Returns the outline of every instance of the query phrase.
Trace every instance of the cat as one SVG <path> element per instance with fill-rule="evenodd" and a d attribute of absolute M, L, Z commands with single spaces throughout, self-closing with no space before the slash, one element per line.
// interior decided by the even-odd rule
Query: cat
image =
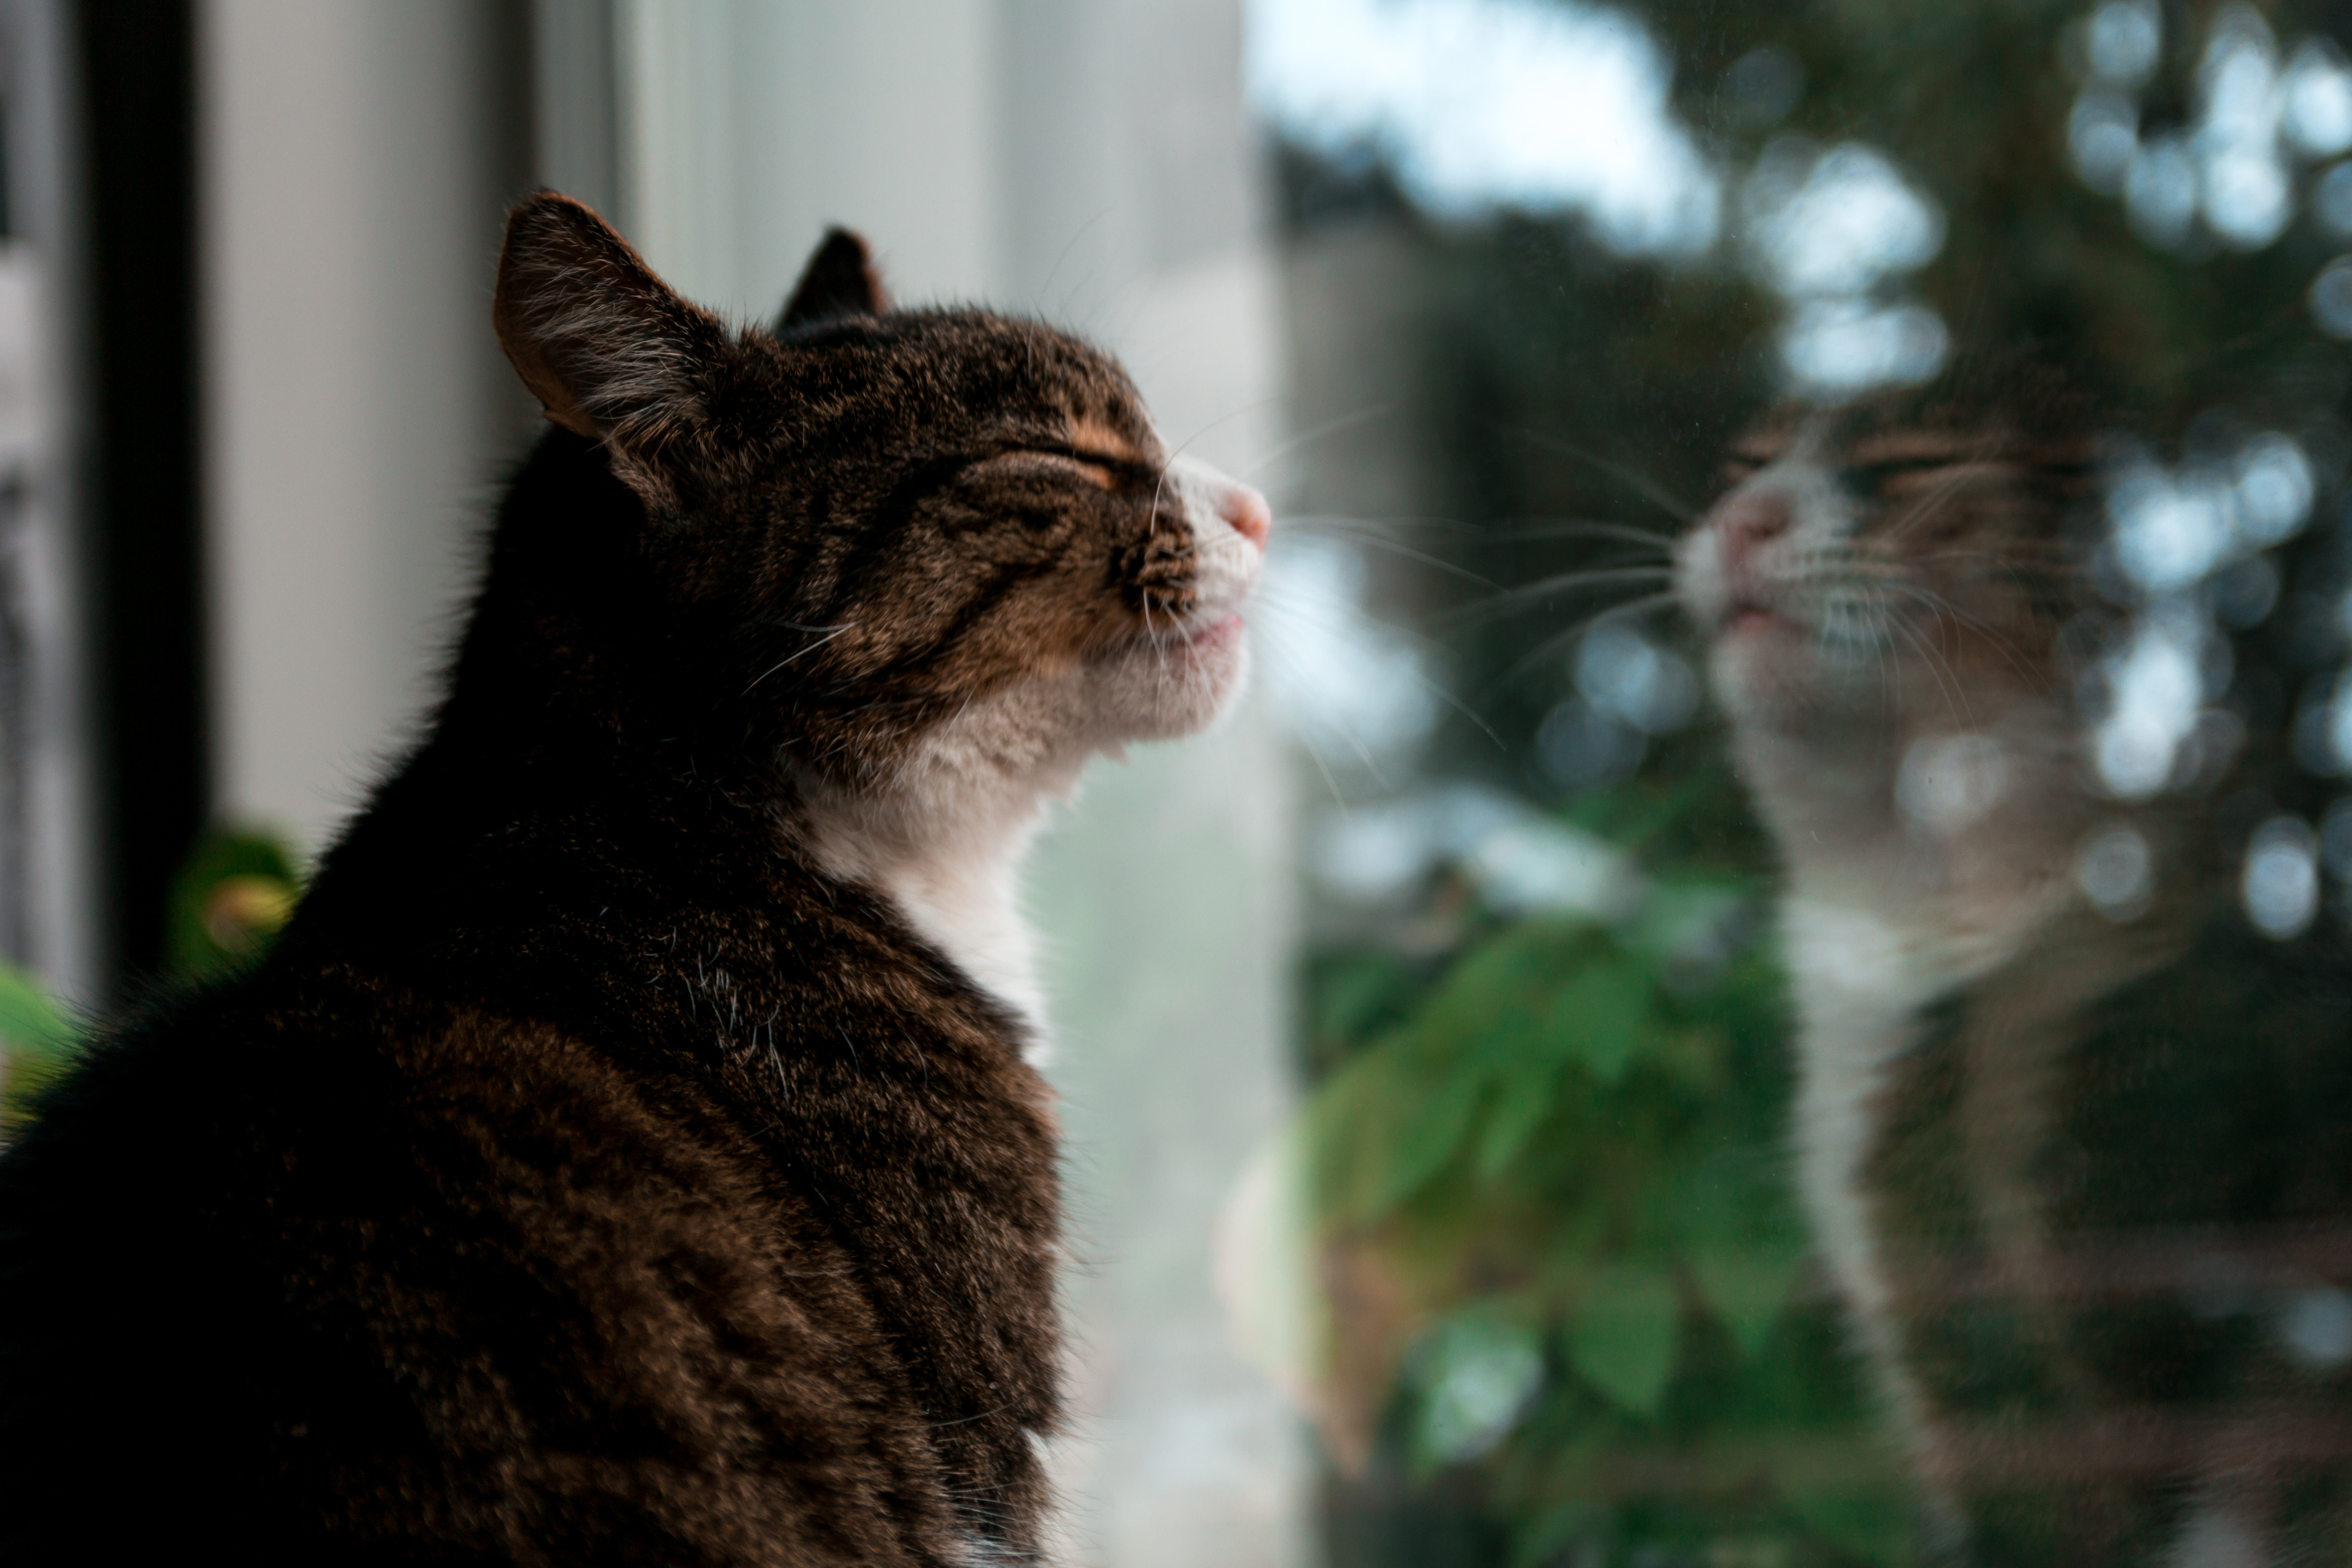
<path fill-rule="evenodd" d="M 2263 937 L 2247 921 L 2210 783 L 2131 802 L 2098 783 L 2083 679 L 2097 667 L 2081 631 L 2099 624 L 2084 526 L 2101 499 L 2104 422 L 2095 401 L 2053 367 L 2028 362 L 1839 410 L 1780 410 L 1734 442 L 1723 492 L 1675 546 L 1675 590 L 1702 638 L 1735 763 L 1782 862 L 1778 922 L 1797 1016 L 1793 1180 L 1876 1394 L 1912 1460 L 1930 1561 L 1997 1563 L 2271 1564 L 2352 1559 L 2352 990 L 2341 928 L 2326 919 L 2290 942 Z M 2101 899 L 2084 857 L 2102 845 L 2139 856 L 2144 893 Z"/>
<path fill-rule="evenodd" d="M 773 329 L 734 329 L 676 295 L 587 207 L 542 193 L 511 213 L 494 298 L 499 341 L 551 424 L 500 504 L 483 583 L 427 735 L 331 849 L 279 942 L 248 973 L 157 1006 L 99 1041 L 0 1163 L 0 1551 L 9 1563 L 165 1561 L 214 1546 L 251 1563 L 967 1564 L 1038 1560 L 1050 1503 L 1038 1447 L 1059 1421 L 1056 1131 L 1047 1088 L 1028 1061 L 1045 1027 L 1013 872 L 1041 811 L 1097 753 L 1202 730 L 1229 707 L 1247 673 L 1244 620 L 1271 525 L 1262 497 L 1168 447 L 1117 363 L 1058 331 L 977 310 L 892 309 L 860 239 L 829 235 Z"/>

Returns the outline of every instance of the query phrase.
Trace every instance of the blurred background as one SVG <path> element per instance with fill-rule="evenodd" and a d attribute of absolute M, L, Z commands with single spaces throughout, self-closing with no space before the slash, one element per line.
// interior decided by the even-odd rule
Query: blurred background
<path fill-rule="evenodd" d="M 1689 645 L 1605 530 L 1672 533 L 1708 498 L 1727 437 L 1777 396 L 1830 405 L 1935 377 L 1965 342 L 2032 335 L 2097 356 L 2147 440 L 2176 588 L 2231 574 L 2280 635 L 2214 673 L 2215 608 L 2145 625 L 2161 681 L 2120 682 L 2152 792 L 2210 706 L 2301 746 L 2305 925 L 2352 865 L 2315 827 L 2352 752 L 2335 697 L 2352 642 L 2337 538 L 2352 303 L 2352 6 L 2200 0 L 0 0 L 0 950 L 31 978 L 0 997 L 15 1082 L 66 1036 L 41 994 L 94 1013 L 257 949 L 367 784 L 412 735 L 461 613 L 489 504 L 536 426 L 488 325 L 502 210 L 539 184 L 597 205 L 681 291 L 744 321 L 770 315 L 827 223 L 862 229 L 901 301 L 980 301 L 1075 328 L 1123 355 L 1172 439 L 1269 491 L 1280 517 L 1250 708 L 1213 738 L 1100 767 L 1039 856 L 1030 901 L 1048 942 L 1079 1266 L 1069 1288 L 1082 1423 L 1058 1451 L 1074 1561 L 1104 1564 L 1762 1564 L 1908 1561 L 1907 1513 L 1783 1188 L 1789 1028 L 1761 904 L 1771 860 L 1724 763 Z M 2197 476 L 2268 453 L 2269 534 L 2229 544 Z M 2309 570 L 2239 572 L 2289 540 Z M 417 867 L 462 900 L 466 867 Z"/>

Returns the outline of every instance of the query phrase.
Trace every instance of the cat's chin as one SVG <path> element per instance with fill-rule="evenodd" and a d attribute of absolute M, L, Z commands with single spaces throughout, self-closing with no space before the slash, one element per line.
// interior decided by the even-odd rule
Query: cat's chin
<path fill-rule="evenodd" d="M 1751 611 L 1732 619 L 1718 632 L 1709 660 L 1710 684 L 1723 710 L 1736 722 L 1778 726 L 1818 711 L 1822 705 L 1821 675 L 1810 637 L 1804 629 L 1781 616 Z"/>
<path fill-rule="evenodd" d="M 1215 725 L 1230 711 L 1247 685 L 1251 658 L 1244 617 L 1236 613 L 1218 618 L 1184 637 L 1139 647 L 1103 672 L 1106 688 L 1101 705 L 1118 742 L 1173 740 L 1200 732 Z"/>

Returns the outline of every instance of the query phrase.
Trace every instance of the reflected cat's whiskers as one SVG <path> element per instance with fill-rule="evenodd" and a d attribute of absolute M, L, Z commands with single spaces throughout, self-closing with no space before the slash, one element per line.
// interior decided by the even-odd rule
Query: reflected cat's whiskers
<path fill-rule="evenodd" d="M 1944 696 L 1954 719 L 1970 731 L 1976 728 L 1972 708 L 1967 701 L 1964 687 L 1956 670 L 1951 669 L 1948 658 L 1939 653 L 1920 631 L 1899 618 L 1890 618 L 1888 625 L 1921 654 L 1924 663 Z M 1947 672 L 1952 677 L 1948 684 Z"/>
<path fill-rule="evenodd" d="M 2049 690 L 2050 679 L 2035 670 L 2014 641 L 1980 619 L 1959 608 L 1945 596 L 1914 583 L 1894 578 L 1886 585 L 1926 605 L 1933 611 L 1949 616 L 1978 632 L 1992 644 L 2035 689 Z"/>
<path fill-rule="evenodd" d="M 1696 521 L 1698 511 L 1637 470 L 1588 449 L 1520 426 L 1505 426 L 1506 433 L 1517 436 L 1544 449 L 1586 463 L 1595 469 L 1618 480 L 1654 505 L 1678 524 L 1688 525 Z"/>
<path fill-rule="evenodd" d="M 1679 602 L 1679 594 L 1671 588 L 1622 603 L 1583 618 L 1542 640 L 1517 661 L 1494 683 L 1496 689 L 1509 685 L 1562 650 L 1592 627 L 1617 618 L 1642 615 L 1672 605 Z"/>
<path fill-rule="evenodd" d="M 1492 531 L 1486 536 L 1496 543 L 1532 542 L 1557 539 L 1601 538 L 1656 549 L 1662 559 L 1669 556 L 1676 542 L 1671 535 L 1618 522 L 1591 520 L 1574 519 L 1553 522 L 1539 522 L 1525 527 Z"/>
<path fill-rule="evenodd" d="M 1882 537 L 1890 541 L 1900 538 L 1906 531 L 1939 513 L 1976 475 L 1972 464 L 1983 460 L 1984 453 L 1991 449 L 1989 442 L 1981 441 L 1978 448 L 1953 461 L 1951 473 Z"/>
<path fill-rule="evenodd" d="M 1668 581 L 1673 575 L 1673 567 L 1664 564 L 1640 564 L 1593 569 L 1560 574 L 1500 592 L 1489 599 L 1469 605 L 1444 618 L 1448 629 L 1463 629 L 1509 616 L 1532 604 L 1588 588 Z"/>

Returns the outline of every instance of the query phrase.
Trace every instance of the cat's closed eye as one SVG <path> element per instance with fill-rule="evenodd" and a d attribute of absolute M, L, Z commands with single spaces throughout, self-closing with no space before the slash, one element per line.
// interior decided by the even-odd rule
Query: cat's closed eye
<path fill-rule="evenodd" d="M 1163 477 L 1160 468 L 1123 456 L 1061 443 L 1037 442 L 1024 444 L 1001 455 L 997 461 L 1026 464 L 1110 491 L 1150 491 Z"/>
<path fill-rule="evenodd" d="M 1948 460 L 1939 458 L 1903 458 L 1846 465 L 1836 472 L 1839 487 L 1858 499 L 1878 499 L 1906 487 L 1904 481 L 1935 475 L 1948 467 Z"/>

